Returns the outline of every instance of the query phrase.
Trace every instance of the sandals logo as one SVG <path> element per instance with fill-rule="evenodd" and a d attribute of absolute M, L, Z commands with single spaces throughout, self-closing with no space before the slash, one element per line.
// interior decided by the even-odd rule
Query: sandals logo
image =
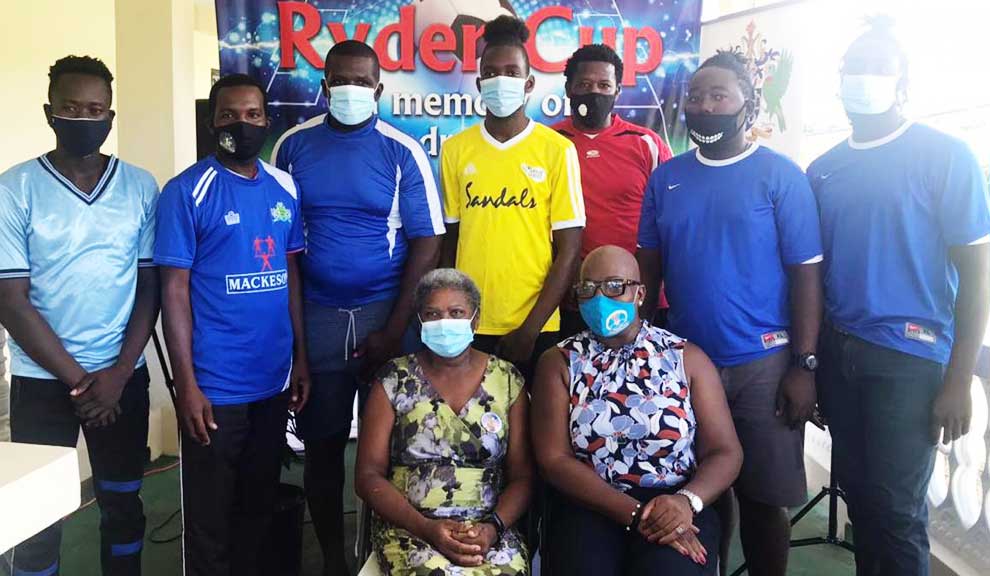
<path fill-rule="evenodd" d="M 272 208 L 270 210 L 273 222 L 285 222 L 290 223 L 292 219 L 292 214 L 291 210 L 287 209 L 282 202 L 277 202 L 277 204 Z"/>
<path fill-rule="evenodd" d="M 518 195 L 508 193 L 507 186 L 502 188 L 499 195 L 495 196 L 488 195 L 482 196 L 472 194 L 471 189 L 474 183 L 470 181 L 465 187 L 465 191 L 467 198 L 466 208 L 506 208 L 517 207 L 527 209 L 535 209 L 537 204 L 534 198 L 530 196 L 530 192 L 528 188 L 524 188 Z"/>

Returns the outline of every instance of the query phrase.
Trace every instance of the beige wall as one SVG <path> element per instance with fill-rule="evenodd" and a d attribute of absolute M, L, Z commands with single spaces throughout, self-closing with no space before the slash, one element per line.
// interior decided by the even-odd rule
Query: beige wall
<path fill-rule="evenodd" d="M 21 2 L 4 2 L 4 19 L 3 32 L 0 36 L 0 50 L 6 55 L 0 100 L 7 111 L 3 137 L 0 141 L 0 172 L 15 164 L 46 152 L 54 147 L 54 135 L 45 122 L 42 107 L 47 101 L 48 69 L 58 58 L 69 54 L 88 55 L 102 59 L 113 72 L 116 64 L 114 0 L 32 0 Z M 103 150 L 110 153 L 116 153 L 117 133 L 114 129 Z M 115 95 L 115 108 L 118 103 Z"/>

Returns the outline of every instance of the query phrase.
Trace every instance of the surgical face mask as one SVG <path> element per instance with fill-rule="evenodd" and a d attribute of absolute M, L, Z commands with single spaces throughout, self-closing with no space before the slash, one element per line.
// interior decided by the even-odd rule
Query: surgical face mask
<path fill-rule="evenodd" d="M 525 88 L 527 79 L 525 78 L 502 76 L 497 76 L 480 80 L 480 90 L 483 101 L 488 111 L 500 118 L 508 117 L 525 104 L 526 96 Z"/>
<path fill-rule="evenodd" d="M 745 104 L 740 112 L 733 114 L 715 114 L 685 113 L 686 124 L 689 131 L 690 138 L 700 147 L 718 147 L 731 140 L 742 128 L 745 120 L 740 121 L 740 115 L 745 115 L 746 107 Z"/>
<path fill-rule="evenodd" d="M 589 93 L 570 97 L 572 114 L 574 117 L 579 118 L 582 125 L 594 128 L 603 126 L 613 109 L 617 95 L 613 94 Z"/>
<path fill-rule="evenodd" d="M 438 355 L 445 358 L 453 358 L 458 356 L 466 350 L 473 341 L 474 335 L 472 325 L 474 317 L 467 319 L 444 319 L 422 322 L 421 339 L 425 346 Z"/>
<path fill-rule="evenodd" d="M 99 119 L 77 118 L 70 118 L 51 115 L 51 125 L 61 146 L 75 157 L 84 157 L 99 151 L 109 134 L 112 124 L 111 118 Z"/>
<path fill-rule="evenodd" d="M 370 118 L 376 110 L 375 89 L 363 86 L 347 85 L 329 87 L 329 110 L 332 117 L 342 124 L 349 126 L 361 124 Z"/>
<path fill-rule="evenodd" d="M 217 149 L 218 153 L 231 157 L 239 161 L 247 161 L 257 157 L 266 142 L 268 133 L 268 127 L 244 122 L 236 122 L 228 125 L 214 127 L 214 132 L 217 143 Z"/>
<path fill-rule="evenodd" d="M 607 338 L 615 336 L 630 326 L 636 318 L 636 304 L 632 302 L 624 302 L 598 294 L 592 298 L 579 303 L 579 310 L 582 317 L 593 333 L 601 337 Z"/>
<path fill-rule="evenodd" d="M 843 105 L 847 113 L 869 115 L 883 114 L 891 109 L 897 102 L 897 88 L 899 77 L 888 75 L 843 75 L 841 79 L 840 94 Z"/>

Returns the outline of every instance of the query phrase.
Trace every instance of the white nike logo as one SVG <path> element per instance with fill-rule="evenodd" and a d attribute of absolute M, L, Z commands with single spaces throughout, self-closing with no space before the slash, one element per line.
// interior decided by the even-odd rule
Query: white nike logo
<path fill-rule="evenodd" d="M 831 173 L 827 173 L 820 175 L 820 179 L 822 180 L 826 180 L 827 179 L 833 174 Z"/>
<path fill-rule="evenodd" d="M 672 185 L 669 185 L 667 186 L 668 190 L 673 190 L 679 187 L 680 187 L 681 184 L 676 184 Z"/>

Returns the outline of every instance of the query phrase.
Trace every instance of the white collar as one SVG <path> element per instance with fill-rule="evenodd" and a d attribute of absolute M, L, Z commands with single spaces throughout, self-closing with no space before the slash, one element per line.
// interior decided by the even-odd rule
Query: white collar
<path fill-rule="evenodd" d="M 852 149 L 863 150 L 875 148 L 888 143 L 896 139 L 907 131 L 915 122 L 906 120 L 901 126 L 891 133 L 883 137 L 869 141 L 863 142 L 854 141 L 851 135 L 848 139 L 848 144 Z"/>
<path fill-rule="evenodd" d="M 482 136 L 484 140 L 499 150 L 506 150 L 528 137 L 534 129 L 535 123 L 532 119 L 528 119 L 528 124 L 520 133 L 504 142 L 499 141 L 488 132 L 485 126 L 484 119 L 479 123 Z"/>
<path fill-rule="evenodd" d="M 753 154 L 759 148 L 759 144 L 754 142 L 745 150 L 735 156 L 721 160 L 710 159 L 702 155 L 700 147 L 696 149 L 696 157 L 699 162 L 707 166 L 716 167 L 724 167 L 739 162 Z"/>

